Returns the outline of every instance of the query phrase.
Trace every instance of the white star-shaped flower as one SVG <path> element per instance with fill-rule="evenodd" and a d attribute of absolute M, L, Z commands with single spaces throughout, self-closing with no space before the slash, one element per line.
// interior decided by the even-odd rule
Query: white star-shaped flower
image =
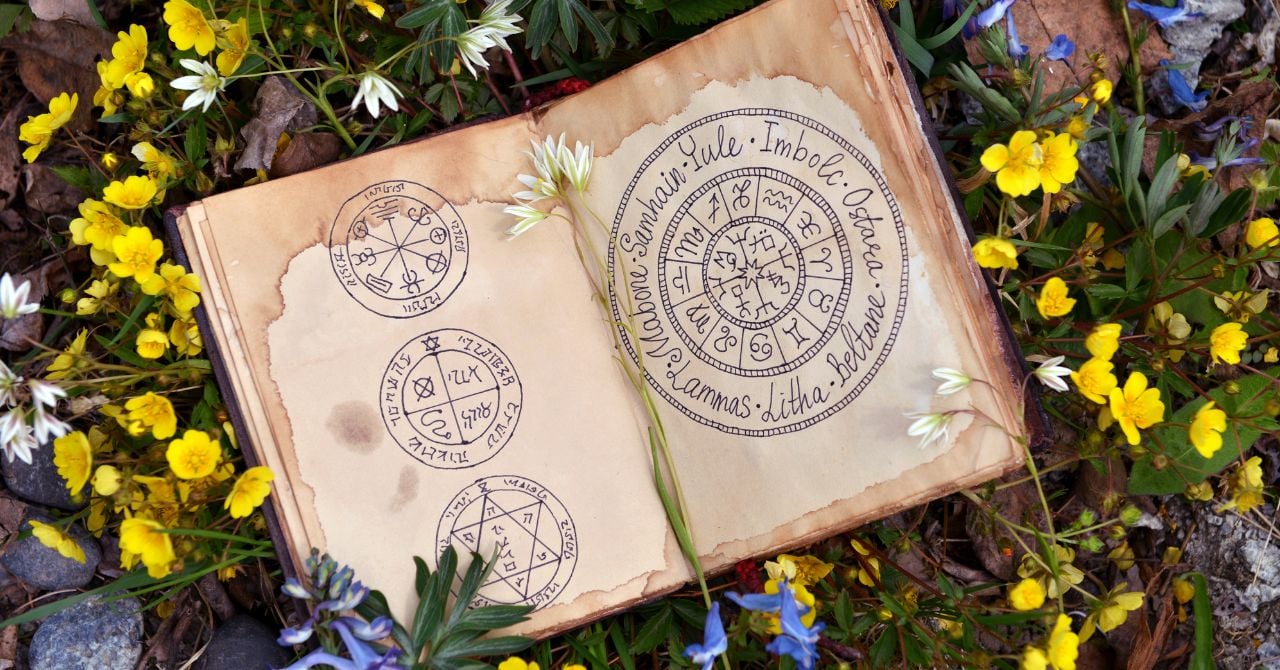
<path fill-rule="evenodd" d="M 398 98 L 403 95 L 394 84 L 374 71 L 367 71 L 360 76 L 358 88 L 351 105 L 353 109 L 363 103 L 371 116 L 378 118 L 383 104 L 392 111 L 398 111 Z"/>
<path fill-rule="evenodd" d="M 174 79 L 170 85 L 175 89 L 191 91 L 183 104 L 183 109 L 188 110 L 202 105 L 202 112 L 206 112 L 216 99 L 218 92 L 225 88 L 226 79 L 220 75 L 214 67 L 207 63 L 190 59 L 181 59 L 179 65 L 194 74 Z"/>

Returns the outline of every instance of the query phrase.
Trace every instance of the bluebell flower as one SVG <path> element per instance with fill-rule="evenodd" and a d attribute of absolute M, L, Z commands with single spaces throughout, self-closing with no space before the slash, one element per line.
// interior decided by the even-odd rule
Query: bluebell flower
<path fill-rule="evenodd" d="M 1027 56 L 1029 49 L 1027 46 L 1022 44 L 1019 40 L 1016 28 L 1016 24 L 1011 12 L 1008 12 L 1005 17 L 1008 30 L 1008 40 L 1007 51 L 1009 55 L 1015 62 L 1020 61 Z"/>
<path fill-rule="evenodd" d="M 1064 34 L 1058 34 L 1044 52 L 1045 58 L 1049 60 L 1058 60 L 1066 62 L 1074 53 L 1076 48 L 1074 43 Z"/>
<path fill-rule="evenodd" d="M 1160 64 L 1166 68 L 1168 85 L 1175 102 L 1195 112 L 1203 110 L 1207 105 L 1208 90 L 1196 95 L 1179 70 L 1168 67 L 1168 60 L 1161 60 Z"/>
<path fill-rule="evenodd" d="M 1254 165 L 1258 165 L 1266 163 L 1265 159 L 1258 157 L 1247 157 L 1241 156 L 1227 161 L 1220 165 L 1214 156 L 1201 156 L 1193 152 L 1189 156 L 1191 164 L 1201 166 L 1211 171 L 1221 168 L 1236 167 Z"/>
<path fill-rule="evenodd" d="M 995 0 L 991 5 L 976 15 L 975 21 L 978 28 L 989 28 L 1004 17 L 1016 0 Z"/>
<path fill-rule="evenodd" d="M 819 657 L 817 645 L 821 633 L 825 628 L 825 624 L 820 622 L 807 628 L 800 619 L 801 613 L 788 584 L 784 581 L 780 587 L 781 604 L 780 611 L 780 626 L 782 633 L 766 646 L 766 650 L 778 656 L 790 656 L 796 663 L 798 670 L 812 670 Z"/>
<path fill-rule="evenodd" d="M 684 655 L 692 660 L 693 664 L 701 664 L 701 670 L 710 670 L 713 666 L 716 658 L 727 650 L 727 637 L 720 617 L 719 608 L 720 604 L 717 602 L 712 604 L 707 616 L 704 626 L 704 638 L 701 644 L 689 644 L 684 651 Z"/>
<path fill-rule="evenodd" d="M 758 612 L 774 613 L 778 612 L 781 606 L 781 593 L 772 594 L 754 593 L 742 595 L 735 592 L 726 592 L 726 597 L 743 609 Z"/>
<path fill-rule="evenodd" d="M 1147 4 L 1136 0 L 1130 0 L 1127 4 L 1128 8 L 1139 11 L 1159 24 L 1161 28 L 1167 28 L 1178 23 L 1203 16 L 1201 12 L 1189 12 L 1186 0 L 1177 0 L 1177 4 L 1171 8 L 1160 5 Z"/>
<path fill-rule="evenodd" d="M 344 617 L 329 623 L 329 627 L 338 633 L 351 658 L 347 659 L 327 652 L 323 649 L 316 649 L 283 670 L 305 670 L 318 665 L 330 666 L 336 670 L 405 670 L 398 662 L 400 650 L 393 646 L 385 652 L 380 652 L 368 643 L 378 638 L 369 636 L 382 631 L 381 617 L 368 624 L 350 617 Z M 390 633 L 389 619 L 384 629 Z"/>
<path fill-rule="evenodd" d="M 291 577 L 286 579 L 285 584 L 281 587 L 284 594 L 294 598 L 308 600 L 312 599 L 312 594 L 302 585 L 300 581 Z"/>

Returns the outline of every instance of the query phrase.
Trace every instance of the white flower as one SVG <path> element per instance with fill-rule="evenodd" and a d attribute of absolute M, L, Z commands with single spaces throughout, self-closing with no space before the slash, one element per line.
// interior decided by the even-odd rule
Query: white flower
<path fill-rule="evenodd" d="M 17 409 L 0 416 L 0 447 L 9 462 L 19 459 L 28 464 L 32 462 L 31 452 L 40 446 L 33 436 L 31 428 L 26 423 L 23 417 L 23 410 Z"/>
<path fill-rule="evenodd" d="M 46 412 L 42 407 L 36 406 L 33 416 L 33 422 L 32 426 L 35 438 L 39 443 L 43 444 L 54 438 L 61 437 L 70 431 L 70 426 L 53 415 Z"/>
<path fill-rule="evenodd" d="M 363 102 L 370 115 L 376 118 L 380 113 L 380 105 L 385 104 L 391 111 L 398 111 L 398 97 L 402 97 L 402 94 L 394 84 L 377 73 L 372 71 L 367 71 L 361 75 L 357 92 L 351 104 L 353 109 Z"/>
<path fill-rule="evenodd" d="M 1031 374 L 1046 386 L 1058 392 L 1068 392 L 1068 384 L 1062 379 L 1071 373 L 1070 369 L 1061 365 L 1065 357 L 1060 355 L 1043 361 Z"/>
<path fill-rule="evenodd" d="M 38 409 L 45 407 L 53 408 L 56 406 L 58 399 L 66 397 L 66 393 L 60 386 L 39 380 L 33 379 L 27 382 L 30 390 L 32 400 Z"/>
<path fill-rule="evenodd" d="M 0 360 L 0 406 L 11 406 L 17 404 L 17 389 L 24 379 L 15 373 L 6 365 Z"/>
<path fill-rule="evenodd" d="M 207 63 L 190 59 L 183 59 L 179 61 L 181 66 L 194 74 L 177 78 L 171 82 L 171 86 L 176 89 L 192 91 L 183 103 L 183 109 L 188 110 L 203 104 L 202 112 L 207 111 L 216 99 L 217 95 L 226 85 L 226 79 L 220 76 L 215 68 Z"/>
<path fill-rule="evenodd" d="M 511 205 L 504 208 L 504 213 L 515 216 L 519 219 L 518 222 L 506 231 L 508 236 L 513 237 L 517 236 L 530 229 L 535 225 L 548 217 L 548 213 L 542 211 L 525 204 L 519 205 Z"/>
<path fill-rule="evenodd" d="M 521 174 L 516 178 L 530 190 L 518 192 L 513 195 L 516 200 L 531 203 L 547 198 L 555 199 L 560 197 L 559 188 L 555 183 L 547 181 L 537 176 Z"/>
<path fill-rule="evenodd" d="M 531 140 L 532 151 L 525 153 L 532 159 L 537 177 L 543 181 L 554 185 L 558 188 L 562 180 L 563 172 L 560 163 L 560 157 L 565 148 L 564 133 L 555 141 L 551 136 L 547 136 L 542 144 Z"/>
<path fill-rule="evenodd" d="M 907 434 L 913 437 L 922 437 L 919 446 L 922 450 L 935 440 L 946 437 L 955 412 L 943 412 L 939 413 L 913 413 L 905 414 L 906 418 L 915 419 L 908 429 Z"/>
<path fill-rule="evenodd" d="M 455 39 L 463 65 L 476 77 L 476 67 L 486 71 L 490 66 L 483 56 L 483 52 L 492 47 L 496 46 L 506 51 L 511 51 L 505 37 L 522 32 L 514 25 L 521 17 L 507 12 L 511 0 L 500 0 L 488 5 L 474 25 Z"/>
<path fill-rule="evenodd" d="M 950 395 L 958 392 L 966 388 L 972 383 L 973 379 L 962 371 L 956 369 L 943 367 L 932 370 L 932 376 L 936 379 L 944 381 L 936 390 L 936 395 Z"/>
<path fill-rule="evenodd" d="M 7 319 L 13 319 L 19 316 L 39 311 L 39 304 L 28 302 L 31 285 L 29 280 L 24 280 L 21 285 L 15 286 L 11 275 L 6 272 L 0 278 L 0 317 Z"/>
<path fill-rule="evenodd" d="M 575 142 L 575 150 L 571 153 L 565 145 L 561 144 L 558 150 L 558 160 L 560 168 L 564 175 L 577 191 L 580 194 L 584 192 L 592 169 L 593 155 L 593 147 L 589 145 L 585 146 L 580 142 Z"/>

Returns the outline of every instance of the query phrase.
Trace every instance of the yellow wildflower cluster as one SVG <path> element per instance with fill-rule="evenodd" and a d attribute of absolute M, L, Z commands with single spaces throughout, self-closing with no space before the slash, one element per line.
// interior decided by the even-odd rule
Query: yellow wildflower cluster
<path fill-rule="evenodd" d="M 1264 503 L 1264 492 L 1260 457 L 1254 456 L 1237 466 L 1233 472 L 1227 477 L 1226 487 L 1230 500 L 1222 509 L 1229 509 L 1245 514 Z"/>
<path fill-rule="evenodd" d="M 201 9 L 184 0 L 168 0 L 164 6 L 163 20 L 168 26 L 168 37 L 179 50 L 194 49 L 197 55 L 206 56 L 217 46 L 221 49 L 215 60 L 218 73 L 224 77 L 230 77 L 238 70 L 252 47 L 247 19 L 241 18 L 233 23 L 223 20 L 210 20 Z"/>
<path fill-rule="evenodd" d="M 778 593 L 784 580 L 790 585 L 797 602 L 809 609 L 800 617 L 805 626 L 811 626 L 817 616 L 816 598 L 808 587 L 815 585 L 832 572 L 835 566 L 810 555 L 799 556 L 784 554 L 777 556 L 776 561 L 766 561 L 764 566 L 769 578 L 764 585 L 764 592 L 771 595 Z M 778 613 L 764 613 L 763 616 L 768 625 L 769 632 L 776 635 L 782 632 Z"/>
<path fill-rule="evenodd" d="M 1044 647 L 1032 646 L 1025 647 L 1021 663 L 1021 670 L 1075 670 L 1079 651 L 1080 637 L 1071 630 L 1071 618 L 1064 614 L 1059 614 Z"/>
<path fill-rule="evenodd" d="M 78 94 L 73 93 L 69 95 L 63 92 L 51 99 L 48 105 L 49 112 L 30 117 L 19 127 L 19 140 L 31 145 L 23 151 L 23 157 L 28 163 L 32 162 L 48 147 L 55 132 L 70 121 L 78 104 Z"/>
<path fill-rule="evenodd" d="M 498 664 L 498 670 L 540 670 L 540 665 L 536 662 L 527 662 L 518 657 L 510 657 Z M 586 667 L 580 664 L 566 664 L 561 667 L 561 670 L 586 670 Z"/>
<path fill-rule="evenodd" d="M 1047 136 L 1038 142 L 1035 131 L 1022 130 L 1014 133 L 1008 144 L 993 144 L 985 150 L 980 159 L 982 166 L 989 172 L 995 174 L 997 187 L 1005 194 L 1015 197 L 1028 195 L 1038 188 L 1049 194 L 1059 193 L 1063 186 L 1074 182 L 1079 165 L 1076 155 L 1079 142 L 1069 133 L 1056 133 L 1045 131 Z"/>
<path fill-rule="evenodd" d="M 150 50 L 148 36 L 144 26 L 130 25 L 128 30 L 117 33 L 117 40 L 112 47 L 112 59 L 97 62 L 100 85 L 94 96 L 93 105 L 103 108 L 103 116 L 114 115 L 123 101 L 122 88 L 138 99 L 147 99 L 156 91 L 155 81 L 143 70 Z"/>

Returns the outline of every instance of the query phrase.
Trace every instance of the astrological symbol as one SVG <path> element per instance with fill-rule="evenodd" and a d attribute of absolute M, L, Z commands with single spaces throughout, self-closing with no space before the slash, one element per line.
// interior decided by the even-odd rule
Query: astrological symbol
<path fill-rule="evenodd" d="M 527 512 L 523 514 L 523 519 L 525 523 L 532 523 L 534 515 Z"/>
<path fill-rule="evenodd" d="M 537 558 L 542 561 L 546 560 L 548 556 L 547 552 L 544 551 L 537 554 Z"/>
<path fill-rule="evenodd" d="M 461 537 L 467 542 L 476 542 L 476 537 L 470 532 L 465 532 Z"/>
<path fill-rule="evenodd" d="M 757 362 L 762 362 L 768 360 L 771 356 L 773 352 L 773 346 L 769 341 L 767 333 L 755 333 L 748 342 L 748 347 L 751 354 L 751 358 Z"/>
<path fill-rule="evenodd" d="M 431 230 L 429 234 L 429 238 L 431 242 L 438 245 L 446 242 L 448 238 L 447 230 L 443 227 L 438 227 Z"/>
<path fill-rule="evenodd" d="M 433 410 L 423 413 L 420 422 L 425 429 L 430 430 L 433 435 L 444 440 L 448 440 L 452 439 L 452 432 L 446 429 L 448 424 L 445 420 L 440 418 L 432 419 L 433 416 L 444 414 L 442 410 Z"/>
<path fill-rule="evenodd" d="M 351 229 L 351 234 L 354 240 L 362 240 L 368 235 L 368 227 L 365 220 L 361 219 L 354 224 Z"/>
<path fill-rule="evenodd" d="M 736 306 L 738 310 L 739 317 L 744 318 L 748 318 L 752 313 L 752 304 L 748 297 L 745 297 L 744 289 L 741 284 L 735 284 L 730 290 L 731 295 L 738 299 Z"/>
<path fill-rule="evenodd" d="M 518 566 L 516 561 L 509 561 L 503 563 L 503 569 L 508 572 L 511 572 L 516 570 Z"/>
<path fill-rule="evenodd" d="M 433 274 L 437 274 L 445 270 L 448 266 L 448 261 L 441 253 L 437 252 L 427 256 L 424 262 L 427 269 Z"/>
<path fill-rule="evenodd" d="M 708 306 L 704 303 L 700 303 L 686 309 L 686 315 L 699 334 L 703 334 L 710 323 L 711 317 Z"/>
<path fill-rule="evenodd" d="M 696 259 L 701 256 L 699 250 L 706 237 L 701 227 L 695 227 L 682 233 L 680 239 L 673 252 L 675 256 L 683 258 Z"/>
<path fill-rule="evenodd" d="M 783 332 L 791 336 L 795 341 L 796 348 L 799 348 L 802 344 L 810 339 L 799 332 L 798 325 L 798 318 L 793 316 L 791 319 L 791 325 L 783 328 Z"/>
<path fill-rule="evenodd" d="M 801 219 L 800 228 L 801 235 L 806 239 L 818 234 L 820 231 L 820 226 L 814 222 L 811 214 L 807 211 L 801 211 L 800 214 Z"/>
<path fill-rule="evenodd" d="M 434 397 L 435 393 L 434 384 L 434 380 L 429 377 L 416 378 L 412 383 L 413 389 L 419 401 L 429 398 Z"/>
<path fill-rule="evenodd" d="M 425 207 L 420 208 L 412 207 L 406 210 L 406 214 L 411 221 L 416 225 L 421 224 L 422 220 L 428 218 L 432 212 L 429 208 Z"/>
<path fill-rule="evenodd" d="M 815 264 L 820 264 L 824 265 L 826 269 L 825 271 L 829 273 L 834 270 L 834 266 L 829 261 L 832 255 L 832 251 L 830 247 L 824 245 L 821 249 L 824 253 L 821 259 L 814 261 Z"/>
<path fill-rule="evenodd" d="M 750 243 L 751 248 L 753 252 L 758 254 L 764 251 L 772 251 L 776 246 L 776 241 L 772 232 L 766 230 L 757 232 L 753 237 Z"/>
<path fill-rule="evenodd" d="M 370 249 L 364 249 L 351 255 L 353 266 L 360 266 L 366 263 L 373 264 L 376 260 L 376 254 Z"/>
<path fill-rule="evenodd" d="M 736 253 L 730 251 L 718 250 L 713 260 L 719 268 L 736 269 L 738 257 Z"/>
<path fill-rule="evenodd" d="M 675 276 L 672 280 L 672 285 L 676 288 L 680 290 L 682 296 L 689 293 L 690 289 L 687 264 L 680 263 Z"/>
<path fill-rule="evenodd" d="M 765 300 L 755 311 L 755 318 L 760 319 L 765 315 L 778 310 L 778 306 L 774 304 L 772 300 Z"/>
<path fill-rule="evenodd" d="M 732 186 L 732 191 L 736 194 L 733 203 L 734 208 L 741 209 L 747 207 L 750 203 L 750 197 L 745 194 L 753 182 L 749 179 L 745 179 Z"/>
<path fill-rule="evenodd" d="M 370 288 L 380 293 L 385 294 L 392 288 L 392 283 L 389 281 L 375 275 L 369 275 L 364 279 Z"/>
<path fill-rule="evenodd" d="M 779 288 L 783 294 L 789 295 L 792 290 L 790 282 L 785 279 L 782 275 L 772 271 L 767 271 L 765 277 L 774 288 Z"/>
<path fill-rule="evenodd" d="M 505 533 L 505 529 L 499 524 L 495 524 L 490 528 L 491 532 L 497 535 L 502 535 Z"/>
<path fill-rule="evenodd" d="M 720 210 L 721 204 L 719 201 L 717 192 L 711 195 L 710 202 L 711 210 L 708 219 L 712 224 L 716 223 L 716 217 Z"/>
<path fill-rule="evenodd" d="M 786 194 L 784 191 L 765 188 L 764 202 L 769 205 L 785 211 L 794 203 L 795 197 Z"/>
<path fill-rule="evenodd" d="M 713 345 L 716 350 L 722 353 L 727 353 L 731 347 L 735 347 L 738 343 L 738 338 L 734 337 L 728 326 L 722 326 L 719 328 L 721 335 L 714 340 Z"/>
<path fill-rule="evenodd" d="M 420 285 L 422 281 L 415 270 L 409 269 L 400 275 L 404 283 L 400 288 L 411 294 L 416 294 L 422 291 Z"/>
<path fill-rule="evenodd" d="M 376 218 L 380 218 L 387 222 L 399 212 L 399 202 L 398 198 L 390 198 L 379 202 L 369 209 L 370 214 Z"/>
<path fill-rule="evenodd" d="M 831 309 L 830 304 L 834 301 L 835 297 L 824 293 L 819 289 L 812 289 L 808 295 L 808 301 L 810 305 L 819 309 L 819 311 L 825 314 L 830 313 Z"/>

